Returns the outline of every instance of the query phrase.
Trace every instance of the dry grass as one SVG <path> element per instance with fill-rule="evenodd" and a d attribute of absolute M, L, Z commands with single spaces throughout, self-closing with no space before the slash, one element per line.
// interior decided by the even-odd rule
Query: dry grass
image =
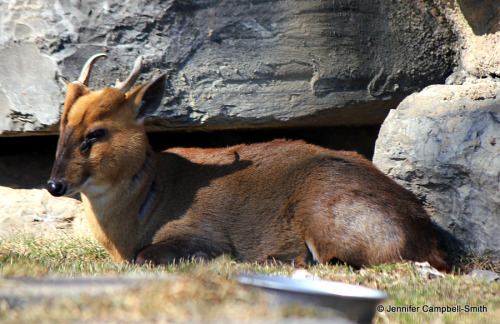
<path fill-rule="evenodd" d="M 483 256 L 477 255 L 473 253 L 470 253 L 462 258 L 458 272 L 467 274 L 468 273 L 475 269 L 479 269 L 492 271 L 500 274 L 500 260 L 496 259 L 493 259 L 488 256 Z"/>
<path fill-rule="evenodd" d="M 273 264 L 238 263 L 226 256 L 207 263 L 185 262 L 178 265 L 153 268 L 130 265 L 118 265 L 111 261 L 105 250 L 91 238 L 66 235 L 40 235 L 21 233 L 15 233 L 0 239 L 0 277 L 38 276 L 112 276 L 153 274 L 162 278 L 118 294 L 96 297 L 68 297 L 49 300 L 28 309 L 12 309 L 0 301 L 0 322 L 33 322 L 42 323 L 86 321 L 120 322 L 206 322 L 215 321 L 240 322 L 265 319 L 265 322 L 292 317 L 323 317 L 333 315 L 308 308 L 283 308 L 271 307 L 272 303 L 267 295 L 241 286 L 232 279 L 236 274 L 252 272 L 275 275 L 290 276 L 297 270 L 289 265 Z M 440 279 L 429 280 L 421 276 L 410 261 L 356 270 L 342 265 L 323 266 L 319 265 L 306 269 L 318 278 L 362 285 L 381 290 L 391 295 L 392 299 L 384 303 L 384 307 L 413 305 L 421 308 L 416 313 L 384 312 L 377 314 L 375 323 L 495 323 L 500 316 L 500 282 L 489 283 L 475 280 L 465 275 L 448 275 Z M 422 311 L 423 306 L 451 306 L 455 305 L 486 306 L 488 312 L 458 313 L 446 313 Z M 498 270 L 498 263 L 487 258 L 468 256 L 467 270 L 477 267 Z"/>

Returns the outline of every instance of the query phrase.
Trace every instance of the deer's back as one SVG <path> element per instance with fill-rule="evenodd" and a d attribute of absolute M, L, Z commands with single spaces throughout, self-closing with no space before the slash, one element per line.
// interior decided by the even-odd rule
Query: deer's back
<path fill-rule="evenodd" d="M 172 149 L 163 153 L 165 165 L 171 165 L 167 177 L 171 187 L 164 211 L 174 219 L 188 219 L 209 237 L 224 246 L 223 252 L 230 252 L 244 259 L 252 260 L 272 257 L 293 259 L 294 254 L 307 253 L 305 241 L 316 242 L 315 249 L 331 250 L 335 248 L 336 257 L 352 264 L 360 265 L 393 259 L 398 253 L 404 258 L 407 250 L 409 259 L 415 259 L 415 254 L 429 253 L 435 246 L 430 220 L 419 201 L 409 192 L 384 175 L 367 160 L 357 153 L 330 150 L 298 141 L 275 140 L 267 143 L 241 145 L 219 149 Z M 162 237 L 161 230 L 156 239 Z"/>

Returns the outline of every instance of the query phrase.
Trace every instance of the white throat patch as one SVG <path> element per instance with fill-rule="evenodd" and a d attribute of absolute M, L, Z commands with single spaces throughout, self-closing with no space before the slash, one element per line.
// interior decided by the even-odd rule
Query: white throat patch
<path fill-rule="evenodd" d="M 111 186 L 110 184 L 106 184 L 100 185 L 96 184 L 94 178 L 90 177 L 83 183 L 81 191 L 85 192 L 86 195 L 90 197 L 101 196 L 109 192 L 109 190 Z"/>

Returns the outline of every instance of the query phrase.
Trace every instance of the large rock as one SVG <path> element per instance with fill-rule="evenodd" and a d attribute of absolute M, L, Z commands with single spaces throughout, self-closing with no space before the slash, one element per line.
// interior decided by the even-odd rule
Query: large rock
<path fill-rule="evenodd" d="M 459 45 L 458 70 L 448 78 L 445 85 L 434 85 L 406 98 L 395 111 L 391 112 L 380 130 L 373 159 L 377 166 L 415 193 L 425 202 L 435 221 L 477 254 L 489 253 L 496 258 L 500 258 L 500 164 L 500 59 L 500 13 L 497 0 L 481 0 L 477 1 L 459 0 L 457 8 L 444 1 L 436 1 L 457 35 Z"/>
<path fill-rule="evenodd" d="M 30 132 L 45 128 L 58 122 L 59 118 L 59 113 L 58 109 L 61 98 L 59 88 L 55 80 L 56 62 L 46 55 L 41 54 L 34 44 L 27 43 L 23 44 L 12 44 L 5 46 L 0 46 L 0 87 L 0 131 L 7 132 Z"/>
<path fill-rule="evenodd" d="M 498 0 L 459 0 L 460 10 L 454 9 L 444 9 L 443 12 L 452 24 L 458 38 L 459 48 L 459 65 L 461 69 L 469 74 L 479 77 L 489 76 L 500 77 L 500 4 Z"/>
<path fill-rule="evenodd" d="M 80 201 L 75 199 L 66 197 L 58 198 L 52 197 L 46 190 L 34 189 L 14 189 L 0 186 L 0 235 L 4 235 L 12 231 L 50 231 L 63 229 L 71 232 L 74 230 L 78 233 L 89 233 L 89 229 L 83 215 L 83 207 Z"/>
<path fill-rule="evenodd" d="M 479 254 L 491 252 L 493 257 L 500 258 L 500 179 L 500 80 L 491 78 L 485 79 L 468 78 L 460 85 L 434 85 L 406 98 L 397 109 L 391 112 L 382 126 L 375 150 L 374 163 L 382 170 L 412 191 L 425 202 L 435 221 L 458 238 L 469 248 Z"/>
<path fill-rule="evenodd" d="M 144 80 L 148 80 L 161 71 L 169 72 L 168 92 L 158 116 L 148 124 L 150 129 L 193 128 L 216 129 L 265 126 L 324 125 L 372 125 L 381 123 L 389 110 L 408 94 L 430 84 L 443 82 L 454 64 L 454 37 L 443 15 L 427 0 L 390 1 L 386 0 L 325 1 L 317 0 L 233 1 L 204 0 L 190 1 L 100 1 L 0 1 L 1 32 L 0 37 L 0 134 L 16 134 L 20 132 L 55 132 L 64 88 L 57 78 L 61 75 L 71 80 L 77 76 L 85 60 L 92 54 L 105 51 L 109 54 L 108 60 L 99 62 L 94 73 L 92 87 L 114 84 L 115 79 L 127 74 L 137 54 L 145 56 Z"/>

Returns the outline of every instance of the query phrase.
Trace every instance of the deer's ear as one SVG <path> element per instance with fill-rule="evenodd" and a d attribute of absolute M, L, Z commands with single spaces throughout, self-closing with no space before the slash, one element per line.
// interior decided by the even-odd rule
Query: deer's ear
<path fill-rule="evenodd" d="M 166 84 L 166 74 L 162 74 L 154 80 L 149 83 L 142 85 L 137 87 L 127 94 L 127 100 L 130 100 L 136 117 L 137 122 L 143 122 L 146 117 L 153 114 L 157 110 L 160 105 L 165 92 Z"/>

